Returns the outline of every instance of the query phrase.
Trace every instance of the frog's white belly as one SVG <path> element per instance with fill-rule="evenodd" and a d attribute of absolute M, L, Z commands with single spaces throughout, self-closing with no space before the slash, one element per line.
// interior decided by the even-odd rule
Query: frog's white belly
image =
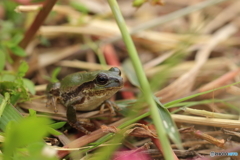
<path fill-rule="evenodd" d="M 106 95 L 101 95 L 89 96 L 85 96 L 83 103 L 79 104 L 77 104 L 75 105 L 76 109 L 76 110 L 81 111 L 90 111 L 96 109 L 103 103 L 104 103 L 104 101 L 109 99 L 112 95 L 113 94 L 108 94 Z"/>
<path fill-rule="evenodd" d="M 75 105 L 76 109 L 76 110 L 81 111 L 90 111 L 95 109 L 99 107 L 106 99 L 105 97 L 100 98 L 96 99 L 96 97 L 89 97 L 87 98 L 86 98 L 84 102 L 81 104 L 77 104 Z"/>
<path fill-rule="evenodd" d="M 103 102 L 107 100 L 119 90 L 117 88 L 111 89 L 107 90 L 107 89 L 103 92 L 98 92 L 100 93 L 94 92 L 96 93 L 90 93 L 92 92 L 88 90 L 84 90 L 81 94 L 80 96 L 84 97 L 81 104 L 75 104 L 76 110 L 81 111 L 90 111 L 98 108 Z"/>

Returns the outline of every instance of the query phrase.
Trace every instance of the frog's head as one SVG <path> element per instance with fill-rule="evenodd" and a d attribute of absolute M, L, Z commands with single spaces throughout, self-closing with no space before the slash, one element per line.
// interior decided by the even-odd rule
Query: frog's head
<path fill-rule="evenodd" d="M 85 75 L 86 78 L 87 76 L 89 80 L 91 79 L 91 81 L 85 83 L 81 86 L 79 91 L 84 95 L 86 100 L 85 101 L 84 103 L 89 105 L 90 104 L 95 107 L 98 106 L 104 101 L 108 99 L 113 95 L 119 90 L 122 88 L 123 84 L 123 79 L 121 76 L 121 72 L 118 68 L 114 67 L 113 67 L 108 70 L 104 70 L 96 71 L 92 72 L 87 75 Z M 88 109 L 93 109 L 89 107 L 88 105 Z"/>
<path fill-rule="evenodd" d="M 94 82 L 94 86 L 95 90 L 116 90 L 116 91 L 123 87 L 123 78 L 121 76 L 121 72 L 117 67 L 113 67 L 108 70 L 104 71 L 99 71 L 96 76 Z"/>

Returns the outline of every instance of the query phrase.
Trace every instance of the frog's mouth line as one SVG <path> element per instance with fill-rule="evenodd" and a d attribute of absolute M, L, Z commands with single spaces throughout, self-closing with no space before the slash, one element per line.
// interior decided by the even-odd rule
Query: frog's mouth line
<path fill-rule="evenodd" d="M 118 90 L 122 88 L 122 86 L 118 86 L 120 87 L 111 87 L 97 90 L 91 89 L 83 91 L 83 92 L 89 96 L 93 96 L 98 95 L 98 96 L 103 95 L 105 95 L 110 92 L 113 91 L 117 92 Z"/>
<path fill-rule="evenodd" d="M 123 87 L 123 85 L 117 86 L 106 87 L 101 89 L 100 88 L 96 89 L 96 87 L 94 83 L 94 81 L 90 81 L 90 82 L 85 83 L 78 87 L 74 90 L 70 92 L 66 93 L 66 95 L 76 96 L 81 92 L 86 95 L 90 96 L 99 95 L 103 95 L 105 93 L 110 92 L 114 90 L 116 90 L 116 92 Z"/>

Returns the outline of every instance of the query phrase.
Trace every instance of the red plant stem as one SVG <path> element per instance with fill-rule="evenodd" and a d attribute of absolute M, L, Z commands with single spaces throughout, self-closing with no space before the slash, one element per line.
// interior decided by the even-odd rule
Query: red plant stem
<path fill-rule="evenodd" d="M 26 32 L 24 37 L 18 45 L 24 49 L 26 48 L 32 39 L 33 39 L 40 27 L 43 23 L 50 12 L 57 1 L 58 0 L 46 0 L 42 8 L 37 15 L 35 19 L 32 23 L 28 30 Z M 14 67 L 15 69 L 18 68 L 21 60 L 21 58 L 15 55 L 12 56 L 12 57 L 15 61 Z"/>
<path fill-rule="evenodd" d="M 43 5 L 42 9 L 40 10 L 35 19 L 28 30 L 27 31 L 24 37 L 20 43 L 19 45 L 24 49 L 25 49 L 31 40 L 32 40 L 36 33 L 39 29 L 40 27 L 43 23 L 50 12 L 57 1 L 58 0 L 47 0 Z"/>

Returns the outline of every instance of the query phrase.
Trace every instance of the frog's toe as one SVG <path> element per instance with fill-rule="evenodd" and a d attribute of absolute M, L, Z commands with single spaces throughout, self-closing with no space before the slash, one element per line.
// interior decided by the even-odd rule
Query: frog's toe
<path fill-rule="evenodd" d="M 46 103 L 46 106 L 47 108 L 52 106 L 52 101 L 48 99 Z"/>
<path fill-rule="evenodd" d="M 58 111 L 58 109 L 56 107 L 54 110 L 54 113 L 57 113 Z"/>
<path fill-rule="evenodd" d="M 56 97 L 48 97 L 46 104 L 47 109 L 49 107 L 54 107 L 54 113 L 57 113 L 58 111 L 57 106 L 57 102 L 58 98 Z"/>
<path fill-rule="evenodd" d="M 115 116 L 116 114 L 116 113 L 113 107 L 109 106 L 108 107 L 108 108 L 110 111 L 111 116 Z M 99 112 L 101 113 L 99 114 L 104 114 L 105 105 L 102 105 Z"/>
<path fill-rule="evenodd" d="M 116 111 L 117 111 L 121 110 L 119 108 L 114 102 L 108 100 L 106 101 L 105 101 L 104 105 L 103 103 L 100 109 L 100 114 L 103 114 L 104 112 L 105 107 L 107 107 L 110 111 L 111 116 L 115 116 L 116 115 Z"/>

